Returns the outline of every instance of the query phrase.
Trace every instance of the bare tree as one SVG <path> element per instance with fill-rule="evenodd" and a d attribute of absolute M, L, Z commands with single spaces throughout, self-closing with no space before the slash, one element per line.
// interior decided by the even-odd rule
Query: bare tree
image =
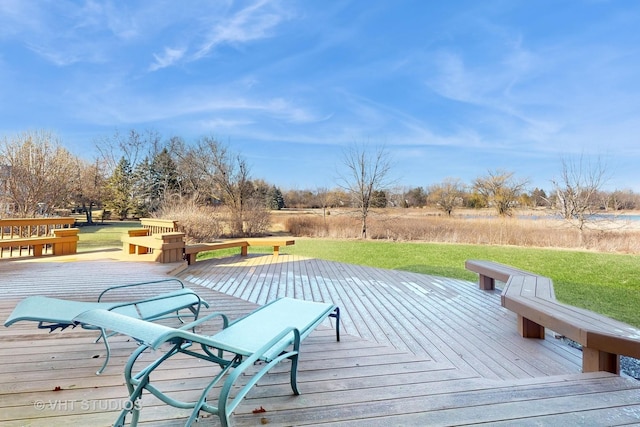
<path fill-rule="evenodd" d="M 18 216 L 29 217 L 53 213 L 57 210 L 66 206 L 72 193 L 75 158 L 65 149 L 61 147 L 56 136 L 46 131 L 28 131 L 10 138 L 5 138 L 0 145 L 0 164 L 4 165 L 7 172 L 5 197 L 12 206 Z"/>
<path fill-rule="evenodd" d="M 106 196 L 107 190 L 107 181 L 104 172 L 103 166 L 99 160 L 95 160 L 93 164 L 76 158 L 74 186 L 73 189 L 73 198 L 76 205 L 80 205 L 85 214 L 87 224 L 94 224 L 93 217 L 93 209 L 102 204 Z M 101 220 L 105 219 L 104 213 Z"/>
<path fill-rule="evenodd" d="M 256 198 L 253 184 L 250 177 L 250 169 L 246 160 L 239 155 L 230 152 L 228 148 L 211 137 L 205 137 L 199 140 L 196 146 L 189 149 L 181 155 L 180 164 L 189 170 L 188 174 L 193 182 L 197 187 L 196 191 L 204 198 L 217 198 L 229 211 L 229 224 L 232 235 L 252 235 L 265 231 L 269 221 L 269 213 L 263 198 Z"/>
<path fill-rule="evenodd" d="M 617 190 L 611 193 L 610 202 L 611 208 L 616 211 L 625 210 L 633 210 L 637 208 L 638 204 L 638 196 L 634 194 L 632 190 Z"/>
<path fill-rule="evenodd" d="M 513 172 L 498 170 L 493 171 L 489 171 L 486 176 L 477 178 L 473 184 L 474 189 L 486 200 L 488 206 L 493 206 L 496 210 L 499 216 L 510 216 L 520 196 L 524 190 L 528 182 L 527 180 L 516 180 Z"/>
<path fill-rule="evenodd" d="M 154 162 L 163 152 L 168 154 L 163 144 L 159 133 L 152 130 L 142 132 L 132 129 L 125 133 L 120 133 L 117 129 L 113 135 L 100 138 L 94 142 L 99 153 L 99 160 L 109 178 L 109 190 L 106 202 L 123 220 L 131 213 L 137 216 L 146 215 L 152 210 L 157 209 L 157 191 L 153 187 L 158 184 L 158 176 L 154 176 L 160 165 Z"/>
<path fill-rule="evenodd" d="M 600 158 L 593 162 L 586 160 L 582 155 L 576 160 L 561 159 L 561 173 L 560 178 L 552 180 L 555 194 L 555 209 L 562 217 L 576 226 L 582 232 L 585 226 L 598 207 L 597 195 L 607 179 L 605 166 Z"/>
<path fill-rule="evenodd" d="M 356 205 L 359 209 L 359 213 L 361 221 L 361 237 L 366 240 L 367 234 L 367 221 L 372 202 L 372 197 L 376 191 L 381 191 L 391 183 L 388 180 L 391 169 L 390 156 L 384 146 L 371 151 L 364 145 L 353 145 L 344 152 L 343 163 L 346 168 L 347 172 L 340 176 L 339 186 L 351 195 Z"/>
<path fill-rule="evenodd" d="M 464 193 L 464 186 L 459 179 L 453 178 L 446 178 L 442 183 L 436 184 L 429 188 L 429 200 L 436 205 L 437 208 L 445 212 L 449 216 L 451 216 L 454 209 L 462 204 L 462 197 Z"/>
<path fill-rule="evenodd" d="M 147 130 L 143 134 L 133 128 L 124 134 L 116 130 L 113 135 L 100 138 L 95 141 L 96 148 L 100 155 L 101 162 L 106 166 L 108 174 L 112 172 L 123 158 L 130 164 L 133 170 L 142 161 L 146 158 L 151 158 L 163 148 L 161 145 L 161 138 L 158 132 L 151 130 Z"/>
<path fill-rule="evenodd" d="M 210 165 L 203 164 L 197 157 L 200 149 L 188 145 L 181 137 L 175 136 L 169 139 L 168 145 L 168 149 L 176 163 L 176 170 L 179 171 L 180 185 L 180 192 L 182 197 L 186 197 L 196 203 L 206 202 L 213 192 L 210 180 L 206 177 L 210 177 L 214 172 Z"/>

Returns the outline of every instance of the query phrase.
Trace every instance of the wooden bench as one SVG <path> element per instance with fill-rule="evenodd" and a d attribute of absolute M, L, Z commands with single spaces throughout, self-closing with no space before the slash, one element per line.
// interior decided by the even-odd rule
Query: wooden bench
<path fill-rule="evenodd" d="M 158 234 L 180 232 L 177 221 L 151 218 L 141 218 L 140 220 L 141 228 L 131 229 L 127 231 L 128 237 L 133 237 L 150 236 Z"/>
<path fill-rule="evenodd" d="M 9 249 L 11 250 L 15 248 L 20 249 L 26 247 L 32 249 L 32 253 L 34 257 L 42 257 L 45 246 L 50 245 L 52 246 L 53 255 L 62 255 L 75 254 L 77 251 L 77 243 L 79 239 L 78 234 L 79 229 L 75 228 L 67 228 L 65 229 L 58 229 L 52 230 L 53 235 L 28 237 L 21 238 L 5 239 L 0 239 L 0 249 Z"/>
<path fill-rule="evenodd" d="M 249 239 L 237 239 L 218 242 L 186 245 L 184 252 L 184 258 L 187 262 L 188 266 L 196 262 L 197 254 L 203 252 L 238 247 L 241 249 L 241 256 L 248 256 L 248 247 L 253 246 L 273 246 L 273 255 L 278 257 L 280 246 L 287 246 L 295 244 L 295 240 L 277 239 L 247 238 Z"/>
<path fill-rule="evenodd" d="M 150 234 L 159 234 L 171 232 L 177 232 L 181 231 L 179 228 L 178 221 L 166 219 L 152 218 L 140 218 L 141 226 L 149 230 Z"/>
<path fill-rule="evenodd" d="M 14 249 L 18 251 L 18 256 L 22 256 L 22 250 L 26 248 L 28 254 L 32 253 L 34 257 L 41 257 L 47 246 L 52 246 L 54 255 L 74 254 L 77 250 L 78 228 L 71 228 L 75 223 L 75 219 L 71 217 L 47 217 L 45 218 L 20 218 L 0 219 L 0 257 L 4 254 L 5 249 L 9 249 L 9 256 L 13 256 Z"/>
<path fill-rule="evenodd" d="M 552 279 L 495 262 L 471 260 L 464 263 L 468 269 L 488 278 L 505 282 L 501 297 L 502 306 L 516 313 L 519 333 L 522 337 L 543 339 L 547 328 L 580 344 L 583 352 L 582 372 L 606 371 L 620 374 L 620 354 L 640 359 L 640 329 L 627 324 L 590 311 L 556 301 Z M 480 288 L 483 281 L 488 282 L 487 278 L 481 280 Z M 511 271 L 511 276 L 504 276 Z"/>
<path fill-rule="evenodd" d="M 481 260 L 467 260 L 465 263 L 465 269 L 478 273 L 479 277 L 479 285 L 481 290 L 491 290 L 495 289 L 495 280 L 506 283 L 512 275 L 535 275 L 532 273 L 503 264 L 491 261 Z"/>
<path fill-rule="evenodd" d="M 184 240 L 185 234 L 179 231 L 178 221 L 150 218 L 141 218 L 142 228 L 128 230 L 127 234 L 121 238 L 124 253 L 128 255 L 139 255 L 154 254 L 154 260 L 160 262 L 175 262 L 185 259 L 188 265 L 195 263 L 198 253 L 202 252 L 239 247 L 242 256 L 247 256 L 249 246 L 273 246 L 273 256 L 278 256 L 280 247 L 295 244 L 295 240 L 279 239 L 247 238 L 243 239 L 234 239 L 217 242 L 192 244 L 186 245 Z"/>
<path fill-rule="evenodd" d="M 160 234 L 149 235 L 145 235 L 139 230 L 129 230 L 128 234 L 121 237 L 124 253 L 129 255 L 133 254 L 137 255 L 150 254 L 152 259 L 157 262 L 164 263 L 178 262 L 182 260 L 185 244 L 184 240 L 185 234 L 180 232 L 172 232 Z"/>

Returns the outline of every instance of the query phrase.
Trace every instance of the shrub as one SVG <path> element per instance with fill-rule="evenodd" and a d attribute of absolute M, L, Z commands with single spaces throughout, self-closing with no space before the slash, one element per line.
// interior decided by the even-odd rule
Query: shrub
<path fill-rule="evenodd" d="M 176 201 L 168 201 L 163 204 L 154 216 L 160 218 L 170 219 L 178 221 L 180 230 L 185 233 L 187 242 L 190 243 L 211 241 L 220 238 L 223 234 L 223 216 L 220 208 L 216 208 L 209 206 L 204 206 L 193 200 L 180 200 Z"/>
<path fill-rule="evenodd" d="M 640 253 L 640 230 L 622 227 L 607 229 L 579 230 L 560 220 L 540 218 L 536 219 L 500 218 L 493 216 L 465 217 L 450 217 L 434 214 L 423 214 L 417 215 L 413 212 L 398 214 L 388 211 L 371 215 L 368 225 L 368 234 L 371 239 L 399 241 L 417 241 L 489 245 L 504 245 L 592 250 L 602 252 Z M 346 212 L 336 213 L 330 217 L 310 214 L 290 215 L 285 222 L 285 229 L 294 236 L 339 238 L 359 238 L 359 225 L 358 218 Z"/>
<path fill-rule="evenodd" d="M 154 215 L 154 217 L 174 220 L 178 222 L 180 230 L 184 232 L 188 243 L 211 241 L 223 237 L 240 237 L 236 231 L 234 212 L 225 206 L 209 206 L 192 199 L 187 200 L 179 199 L 165 201 Z M 270 217 L 269 212 L 263 204 L 252 202 L 243 212 L 242 224 L 243 236 L 257 236 L 267 232 L 270 225 Z"/>

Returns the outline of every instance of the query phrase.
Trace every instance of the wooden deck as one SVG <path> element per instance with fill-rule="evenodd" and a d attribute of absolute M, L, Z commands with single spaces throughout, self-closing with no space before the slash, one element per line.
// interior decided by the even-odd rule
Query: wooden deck
<path fill-rule="evenodd" d="M 500 306 L 499 293 L 480 291 L 474 283 L 403 272 L 369 268 L 292 256 L 251 255 L 195 263 L 175 275 L 213 304 L 211 310 L 226 312 L 236 318 L 279 296 L 335 302 L 343 311 L 343 339 L 338 344 L 329 325 L 318 329 L 303 343 L 299 372 L 300 396 L 291 396 L 286 365 L 275 369 L 260 382 L 237 409 L 232 419 L 236 426 L 253 425 L 467 425 L 488 423 L 492 425 L 624 425 L 640 423 L 640 381 L 604 373 L 580 374 L 580 354 L 549 334 L 545 341 L 522 339 L 514 329 L 515 315 Z M 49 334 L 29 322 L 0 329 L 0 426 L 91 426 L 111 425 L 127 395 L 122 376 L 123 364 L 136 345 L 125 337 L 114 337 L 112 360 L 102 376 L 94 375 L 105 353 L 101 344 L 93 344 L 94 333 L 75 329 Z M 83 256 L 49 258 L 42 260 L 0 261 L 0 315 L 4 320 L 18 301 L 31 294 L 92 301 L 107 285 L 165 278 L 174 265 L 119 261 L 116 254 L 108 252 L 85 261 Z M 194 395 L 217 368 L 191 358 L 180 358 L 157 374 L 153 381 L 180 395 Z M 141 425 L 168 426 L 181 425 L 189 414 L 144 395 Z M 217 418 L 209 417 L 198 424 L 218 426 Z M 264 408 L 265 412 L 253 413 L 256 408 Z"/>

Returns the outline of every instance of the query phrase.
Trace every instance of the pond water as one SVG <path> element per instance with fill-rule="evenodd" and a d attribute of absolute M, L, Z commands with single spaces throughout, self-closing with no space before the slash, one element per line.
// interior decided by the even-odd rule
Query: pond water
<path fill-rule="evenodd" d="M 593 214 L 588 219 L 592 221 L 640 221 L 640 214 L 625 215 L 607 214 Z M 552 214 L 546 215 L 516 215 L 517 219 L 534 220 L 557 219 L 562 219 L 560 215 Z M 498 219 L 500 217 L 483 215 L 465 214 L 460 217 L 471 219 Z"/>

